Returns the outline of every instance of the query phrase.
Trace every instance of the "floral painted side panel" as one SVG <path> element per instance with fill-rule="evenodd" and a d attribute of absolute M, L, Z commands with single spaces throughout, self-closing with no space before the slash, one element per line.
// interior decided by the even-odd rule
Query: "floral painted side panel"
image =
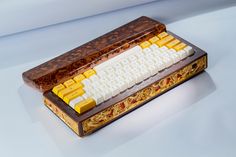
<path fill-rule="evenodd" d="M 164 78 L 157 82 L 156 82 L 132 95 L 117 103 L 94 115 L 87 119 L 82 122 L 82 128 L 85 135 L 88 134 L 110 122 L 116 118 L 136 107 L 143 104 L 146 101 L 166 91 L 176 85 L 186 80 L 196 74 L 202 71 L 206 68 L 207 64 L 207 58 L 208 57 L 204 56 L 199 59 L 195 61 L 181 69 Z"/>

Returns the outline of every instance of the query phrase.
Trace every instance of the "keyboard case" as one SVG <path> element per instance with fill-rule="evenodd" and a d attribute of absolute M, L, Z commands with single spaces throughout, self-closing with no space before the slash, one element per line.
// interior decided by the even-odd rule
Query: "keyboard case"
<path fill-rule="evenodd" d="M 198 74 L 207 68 L 207 53 L 196 46 L 181 38 L 171 32 L 167 31 L 165 25 L 148 17 L 143 16 L 87 43 L 61 55 L 34 68 L 27 71 L 22 74 L 23 80 L 29 85 L 44 93 L 44 104 L 64 122 L 77 134 L 80 136 L 88 135 L 141 106 L 158 96 Z M 92 68 L 96 65 L 101 63 L 121 53 L 130 48 L 135 46 L 161 32 L 166 31 L 171 35 L 190 46 L 193 47 L 195 53 L 191 56 L 177 63 L 155 75 L 137 84 L 105 102 L 84 113 L 79 114 L 51 91 L 53 87 L 87 70 Z"/>

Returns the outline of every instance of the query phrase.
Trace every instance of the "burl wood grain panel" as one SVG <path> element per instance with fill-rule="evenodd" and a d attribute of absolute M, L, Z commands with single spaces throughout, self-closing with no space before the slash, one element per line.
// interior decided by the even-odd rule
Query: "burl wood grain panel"
<path fill-rule="evenodd" d="M 107 59 L 110 53 L 114 54 L 114 52 L 118 53 L 123 51 L 155 35 L 161 32 L 166 31 L 165 25 L 159 22 L 149 18 L 143 16 L 110 32 L 87 43 L 55 58 L 38 66 L 23 73 L 23 80 L 29 85 L 33 87 L 38 89 L 43 92 L 49 90 L 59 83 L 63 82 L 79 73 L 81 73 L 97 64 L 101 63 L 103 61 L 103 57 Z"/>

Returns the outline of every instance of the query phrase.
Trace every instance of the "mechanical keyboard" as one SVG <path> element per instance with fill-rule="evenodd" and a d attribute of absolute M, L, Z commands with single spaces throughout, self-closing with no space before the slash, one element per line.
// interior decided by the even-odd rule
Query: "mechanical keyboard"
<path fill-rule="evenodd" d="M 23 78 L 26 83 L 44 92 L 44 103 L 50 109 L 72 129 L 76 133 L 80 136 L 88 135 L 137 108 L 161 94 L 201 72 L 207 67 L 207 54 L 197 47 L 166 30 L 165 25 L 158 22 L 147 17 L 141 17 L 111 32 L 92 41 L 28 71 L 23 74 Z"/>

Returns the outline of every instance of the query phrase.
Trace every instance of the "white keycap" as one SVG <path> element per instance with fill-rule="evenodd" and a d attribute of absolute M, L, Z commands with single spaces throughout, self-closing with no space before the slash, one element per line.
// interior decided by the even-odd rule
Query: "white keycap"
<path fill-rule="evenodd" d="M 188 46 L 184 48 L 184 51 L 186 51 L 188 56 L 192 55 L 194 52 L 193 48 L 190 46 Z"/>
<path fill-rule="evenodd" d="M 121 65 L 124 66 L 130 63 L 128 59 L 124 59 L 120 61 Z"/>
<path fill-rule="evenodd" d="M 170 59 L 171 59 L 173 64 L 177 63 L 179 60 L 179 58 L 177 54 L 172 52 L 167 51 L 168 57 Z"/>
<path fill-rule="evenodd" d="M 104 70 L 98 71 L 95 70 L 97 74 L 98 77 L 101 78 L 107 75 L 107 74 Z"/>
<path fill-rule="evenodd" d="M 125 83 L 127 87 L 127 89 L 131 87 L 132 87 L 131 80 L 131 79 L 126 77 Z"/>
<path fill-rule="evenodd" d="M 153 52 L 157 54 L 161 54 L 163 52 L 159 50 L 159 48 L 153 51 Z"/>
<path fill-rule="evenodd" d="M 158 68 L 153 65 L 152 65 L 148 67 L 149 72 L 150 70 L 151 76 L 152 76 L 156 74 L 157 72 L 158 74 Z"/>
<path fill-rule="evenodd" d="M 104 62 L 100 63 L 102 64 L 96 65 L 93 69 L 97 72 L 102 71 L 106 66 L 107 68 L 108 62 L 106 61 Z"/>
<path fill-rule="evenodd" d="M 122 65 L 118 62 L 117 62 L 113 64 L 113 68 L 116 70 L 123 68 L 122 67 Z"/>
<path fill-rule="evenodd" d="M 101 85 L 102 87 L 102 84 L 95 84 L 94 83 L 93 88 L 91 91 L 92 94 L 96 93 L 94 91 L 94 90 L 99 92 L 100 90 L 101 89 L 102 89 Z"/>
<path fill-rule="evenodd" d="M 97 93 L 91 97 L 95 100 L 96 104 L 97 105 L 101 104 L 104 100 L 103 96 L 101 94 Z"/>
<path fill-rule="evenodd" d="M 135 68 L 135 67 L 139 66 L 138 60 L 137 60 L 133 62 L 129 65 L 133 67 L 131 68 Z"/>
<path fill-rule="evenodd" d="M 104 101 L 105 101 L 111 98 L 112 96 L 112 94 L 109 88 L 105 88 L 104 90 L 103 88 L 102 96 L 103 94 Z"/>
<path fill-rule="evenodd" d="M 91 88 L 85 87 L 83 89 L 87 95 L 91 96 L 92 94 L 93 96 L 93 90 L 95 89 Z"/>
<path fill-rule="evenodd" d="M 99 79 L 100 78 L 96 75 L 93 75 L 89 77 L 90 82 L 97 82 Z"/>
<path fill-rule="evenodd" d="M 136 46 L 134 47 L 129 49 L 122 53 L 111 59 L 109 60 L 112 62 L 117 62 L 121 59 L 126 58 L 130 55 L 135 54 L 139 52 L 142 52 L 142 48 L 140 46 Z"/>
<path fill-rule="evenodd" d="M 143 57 L 144 55 L 144 53 L 140 52 L 134 54 L 137 58 L 138 59 Z"/>
<path fill-rule="evenodd" d="M 163 46 L 159 48 L 160 51 L 164 52 L 169 49 L 165 46 Z"/>
<path fill-rule="evenodd" d="M 134 77 L 130 75 L 129 77 L 128 75 L 129 83 L 129 87 L 131 87 L 135 85 L 136 83 L 136 81 Z"/>
<path fill-rule="evenodd" d="M 94 95 L 99 94 L 103 96 L 104 102 L 107 98 L 105 97 L 109 97 L 105 95 L 108 94 L 106 92 L 106 88 L 108 88 L 108 86 L 104 84 L 99 84 L 101 85 L 97 86 L 96 90 L 95 88 L 96 92 Z"/>
<path fill-rule="evenodd" d="M 156 44 L 152 44 L 149 48 L 153 51 L 160 49 L 159 48 Z"/>
<path fill-rule="evenodd" d="M 111 91 L 113 97 L 117 95 L 118 93 L 119 95 L 119 88 L 115 85 L 114 85 L 110 87 L 110 91 Z"/>
<path fill-rule="evenodd" d="M 176 53 L 176 50 L 171 48 L 171 49 L 168 50 L 175 53 Z"/>
<path fill-rule="evenodd" d="M 115 69 L 111 66 L 107 67 L 103 70 L 108 74 L 111 73 L 113 73 Z"/>
<path fill-rule="evenodd" d="M 131 57 L 130 55 L 128 59 L 130 63 L 134 62 L 138 59 L 137 58 L 135 55 L 131 55 Z"/>
<path fill-rule="evenodd" d="M 132 52 L 133 50 L 132 54 L 136 54 L 137 53 L 142 52 L 142 49 L 139 45 L 132 48 Z"/>
<path fill-rule="evenodd" d="M 173 61 L 169 58 L 164 58 L 163 61 L 165 68 L 170 67 L 173 63 Z"/>
<path fill-rule="evenodd" d="M 136 75 L 137 77 L 136 84 L 137 84 L 143 81 L 144 77 L 142 72 L 141 74 L 140 70 Z"/>
<path fill-rule="evenodd" d="M 87 94 L 89 93 L 85 93 L 81 96 L 85 99 L 86 99 L 90 97 L 92 95 Z"/>
<path fill-rule="evenodd" d="M 153 62 L 154 58 L 158 57 L 154 54 L 152 53 L 151 53 L 145 56 L 145 57 L 148 61 L 152 60 Z"/>
<path fill-rule="evenodd" d="M 143 57 L 139 59 L 138 60 L 137 62 L 141 65 L 145 64 L 146 60 L 145 61 L 144 57 Z"/>
<path fill-rule="evenodd" d="M 82 101 L 83 99 L 84 101 L 84 98 L 80 96 L 81 97 L 78 97 L 74 99 L 69 102 L 69 107 L 70 105 L 73 109 L 75 105 L 76 104 Z"/>
<path fill-rule="evenodd" d="M 187 52 L 183 50 L 181 50 L 177 52 L 180 56 L 181 60 L 186 58 L 187 56 L 188 58 Z"/>
<path fill-rule="evenodd" d="M 150 76 L 151 75 L 147 68 L 145 66 L 141 66 L 140 71 L 140 72 L 142 75 L 142 80 L 144 80 Z"/>
<path fill-rule="evenodd" d="M 117 75 L 116 73 L 116 78 L 115 76 L 114 81 L 118 82 L 121 81 L 125 81 L 122 79 L 124 79 L 121 75 Z"/>
<path fill-rule="evenodd" d="M 152 58 L 155 64 L 156 63 L 158 62 L 161 61 L 161 57 L 159 56 L 154 57 L 156 58 Z"/>
<path fill-rule="evenodd" d="M 134 69 L 131 73 L 132 76 L 134 80 L 134 81 L 136 85 L 139 81 L 139 78 L 141 74 L 139 73 L 141 72 L 136 69 Z"/>
<path fill-rule="evenodd" d="M 155 61 L 153 58 L 155 57 L 151 57 L 145 56 L 144 61 L 145 59 L 145 65 L 149 65 L 147 66 L 151 65 L 154 65 Z"/>
<path fill-rule="evenodd" d="M 90 86 L 91 85 L 91 81 L 90 80 L 86 78 L 87 79 L 82 80 L 81 83 L 85 86 Z"/>
<path fill-rule="evenodd" d="M 179 62 L 181 60 L 180 56 L 176 53 L 174 54 L 173 55 L 174 59 L 175 57 L 176 62 L 175 63 Z"/>
<path fill-rule="evenodd" d="M 118 81 L 117 83 L 118 89 L 119 87 L 120 92 L 122 92 L 128 88 L 126 85 L 125 81 Z"/>
<path fill-rule="evenodd" d="M 165 69 L 165 65 L 163 61 L 159 61 L 161 62 L 158 62 L 156 66 L 158 69 L 158 71 L 161 71 Z"/>
<path fill-rule="evenodd" d="M 149 48 L 145 48 L 144 47 L 143 52 L 145 55 L 152 52 L 153 51 Z"/>

